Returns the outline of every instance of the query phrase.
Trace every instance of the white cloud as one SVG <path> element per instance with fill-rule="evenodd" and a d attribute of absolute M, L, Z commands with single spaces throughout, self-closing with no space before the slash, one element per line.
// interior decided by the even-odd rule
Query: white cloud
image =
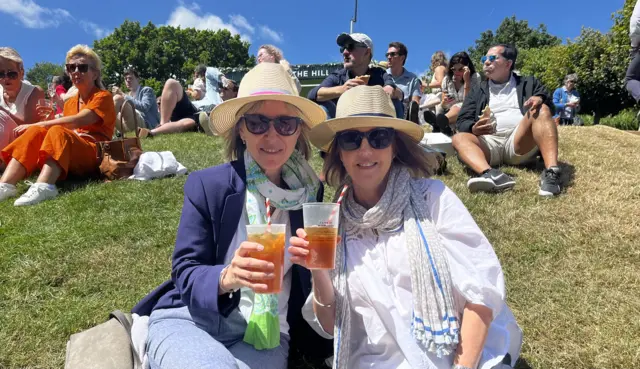
<path fill-rule="evenodd" d="M 276 43 L 282 43 L 283 41 L 283 36 L 282 34 L 275 31 L 268 27 L 268 26 L 263 25 L 261 26 L 260 27 L 261 35 L 265 38 L 269 39 Z"/>
<path fill-rule="evenodd" d="M 25 27 L 37 29 L 52 27 L 57 27 L 64 21 L 74 19 L 69 12 L 63 9 L 57 8 L 45 8 L 38 5 L 32 0 L 0 0 L 0 11 L 8 14 L 18 19 Z"/>
<path fill-rule="evenodd" d="M 98 39 L 104 38 L 105 37 L 109 35 L 113 31 L 110 31 L 104 28 L 102 28 L 96 24 L 91 22 L 85 21 L 81 21 L 80 24 L 81 26 L 87 33 L 92 34 Z"/>
<path fill-rule="evenodd" d="M 248 34 L 240 32 L 238 28 L 232 24 L 226 23 L 219 17 L 213 14 L 207 13 L 202 16 L 189 9 L 182 5 L 180 5 L 172 12 L 166 25 L 185 28 L 194 28 L 200 30 L 210 30 L 215 31 L 223 29 L 227 29 L 232 34 L 236 34 L 240 35 L 242 39 L 250 42 L 251 38 Z"/>
<path fill-rule="evenodd" d="M 240 28 L 244 29 L 250 33 L 253 34 L 255 31 L 255 27 L 249 24 L 248 20 L 243 16 L 241 15 L 231 15 L 230 17 L 231 19 L 231 23 L 237 27 Z"/>

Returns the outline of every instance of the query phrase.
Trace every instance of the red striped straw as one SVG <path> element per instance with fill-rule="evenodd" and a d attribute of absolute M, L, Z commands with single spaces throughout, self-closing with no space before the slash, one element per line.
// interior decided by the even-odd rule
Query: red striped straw
<path fill-rule="evenodd" d="M 271 214 L 270 205 L 270 201 L 267 197 L 265 200 L 266 211 L 267 223 L 267 229 L 270 230 L 271 222 Z"/>
<path fill-rule="evenodd" d="M 348 185 L 345 184 L 343 188 L 337 201 L 337 205 L 334 209 L 330 215 L 329 219 L 329 223 L 331 221 L 336 214 L 339 209 L 342 202 L 344 196 L 348 188 Z"/>

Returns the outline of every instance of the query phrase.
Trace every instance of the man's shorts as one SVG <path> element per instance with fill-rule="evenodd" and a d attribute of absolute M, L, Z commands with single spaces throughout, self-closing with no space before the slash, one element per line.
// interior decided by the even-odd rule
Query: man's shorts
<path fill-rule="evenodd" d="M 514 144 L 515 135 L 517 127 L 515 129 L 499 132 L 492 135 L 483 135 L 478 137 L 481 142 L 483 142 L 490 152 L 490 160 L 489 164 L 492 166 L 496 166 L 504 164 L 513 165 L 520 165 L 529 163 L 535 160 L 536 156 L 539 150 L 536 146 L 529 152 L 523 155 L 516 154 Z"/>
<path fill-rule="evenodd" d="M 182 119 L 188 118 L 193 119 L 196 123 L 196 127 L 198 121 L 199 113 L 198 109 L 192 104 L 188 97 L 186 93 L 183 93 L 183 98 L 178 101 L 172 113 L 170 121 L 172 122 L 176 122 Z"/>
<path fill-rule="evenodd" d="M 116 129 L 121 132 L 123 132 L 123 128 L 121 125 L 121 121 L 124 126 L 124 132 L 130 132 L 135 131 L 135 122 L 122 122 L 121 117 L 121 113 L 118 113 L 116 120 Z M 149 128 L 148 124 L 145 121 L 140 111 L 136 109 L 135 112 L 138 122 L 139 128 Z"/>

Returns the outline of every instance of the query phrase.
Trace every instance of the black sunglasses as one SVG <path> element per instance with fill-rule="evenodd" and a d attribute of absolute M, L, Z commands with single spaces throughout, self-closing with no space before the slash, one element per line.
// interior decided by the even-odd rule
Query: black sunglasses
<path fill-rule="evenodd" d="M 68 73 L 72 73 L 76 72 L 85 73 L 87 72 L 89 68 L 89 64 L 66 64 L 66 69 Z"/>
<path fill-rule="evenodd" d="M 298 130 L 298 126 L 303 122 L 301 118 L 289 116 L 281 116 L 273 118 L 270 118 L 261 114 L 244 114 L 242 117 L 249 132 L 256 135 L 260 135 L 266 133 L 269 129 L 271 121 L 277 133 L 282 136 L 291 136 Z"/>
<path fill-rule="evenodd" d="M 397 52 L 389 52 L 385 54 L 385 57 L 389 58 L 390 57 L 395 57 L 403 55 Z"/>
<path fill-rule="evenodd" d="M 363 138 L 366 138 L 370 146 L 374 149 L 384 149 L 390 146 L 395 136 L 395 130 L 392 128 L 375 128 L 366 132 L 354 130 L 348 130 L 339 133 L 336 138 L 338 146 L 343 150 L 348 151 L 353 151 L 360 148 Z"/>
<path fill-rule="evenodd" d="M 345 45 L 340 47 L 340 53 L 344 53 L 345 49 L 346 50 L 349 52 L 353 52 L 353 50 L 357 47 L 363 48 L 367 48 L 368 47 L 364 44 L 360 43 L 350 43 L 349 44 L 345 44 Z"/>
<path fill-rule="evenodd" d="M 13 80 L 17 79 L 19 77 L 19 73 L 15 71 L 10 71 L 4 72 L 0 72 L 0 79 L 4 79 L 7 78 Z"/>

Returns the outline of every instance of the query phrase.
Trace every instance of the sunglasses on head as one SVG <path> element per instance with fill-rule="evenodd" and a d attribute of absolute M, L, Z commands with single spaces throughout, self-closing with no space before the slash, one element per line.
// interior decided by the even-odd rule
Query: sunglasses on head
<path fill-rule="evenodd" d="M 66 64 L 66 69 L 68 73 L 72 73 L 76 72 L 85 73 L 87 72 L 89 68 L 89 64 Z"/>
<path fill-rule="evenodd" d="M 366 138 L 370 146 L 374 149 L 385 149 L 391 145 L 395 136 L 395 130 L 392 128 L 375 128 L 366 132 L 354 130 L 341 131 L 336 138 L 338 146 L 343 150 L 348 151 L 353 151 L 359 149 L 364 138 Z"/>
<path fill-rule="evenodd" d="M 13 80 L 17 79 L 19 77 L 19 73 L 15 71 L 5 71 L 7 72 L 2 71 L 1 73 L 0 71 L 0 79 L 4 79 L 7 78 Z"/>
<path fill-rule="evenodd" d="M 386 58 L 392 57 L 396 57 L 401 55 L 400 53 L 396 52 L 387 52 L 385 55 Z"/>
<path fill-rule="evenodd" d="M 279 116 L 274 118 L 270 118 L 261 114 L 244 114 L 242 117 L 249 132 L 256 135 L 260 135 L 265 133 L 269 130 L 271 121 L 272 122 L 275 130 L 280 136 L 291 136 L 298 130 L 298 126 L 302 124 L 302 119 L 298 117 L 286 116 Z"/>
<path fill-rule="evenodd" d="M 360 43 L 351 43 L 347 44 L 344 44 L 346 45 L 340 47 L 340 53 L 342 53 L 346 50 L 349 52 L 353 52 L 354 49 L 358 47 L 362 48 L 366 48 L 368 47 L 364 44 Z"/>
<path fill-rule="evenodd" d="M 481 63 L 484 64 L 487 60 L 491 63 L 495 62 L 499 56 L 497 55 L 491 55 L 487 56 L 483 56 L 481 59 Z"/>

